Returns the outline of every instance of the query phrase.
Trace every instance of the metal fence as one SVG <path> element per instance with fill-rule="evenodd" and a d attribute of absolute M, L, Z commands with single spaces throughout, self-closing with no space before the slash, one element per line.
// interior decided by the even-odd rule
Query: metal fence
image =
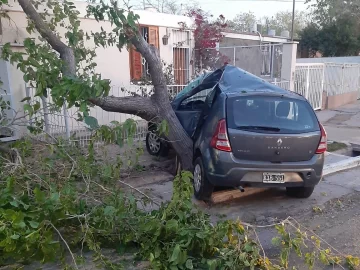
<path fill-rule="evenodd" d="M 294 90 L 308 99 L 315 110 L 322 108 L 322 103 L 323 91 L 328 96 L 338 95 L 351 92 L 357 92 L 360 99 L 360 64 L 349 64 L 327 63 L 297 63 L 296 65 L 294 83 Z"/>
<path fill-rule="evenodd" d="M 40 110 L 33 118 L 42 119 L 44 124 L 44 133 L 37 135 L 38 139 L 45 139 L 47 135 L 55 137 L 63 137 L 82 146 L 87 145 L 91 138 L 91 131 L 84 122 L 77 120 L 77 108 L 66 109 L 65 107 L 60 110 L 55 110 L 50 97 L 46 98 L 35 97 L 35 88 L 26 87 L 26 95 L 31 98 L 31 102 L 40 102 Z M 90 115 L 97 119 L 99 125 L 111 125 L 112 120 L 121 123 L 130 118 L 136 120 L 137 124 L 137 130 L 135 136 L 135 140 L 145 140 L 147 129 L 147 122 L 138 117 L 131 115 L 121 113 L 107 112 L 98 107 L 94 107 L 90 109 Z M 149 94 L 152 90 L 152 86 L 147 86 L 127 85 L 129 86 L 112 87 L 109 95 L 120 96 L 124 96 L 129 95 L 130 92 L 143 92 L 146 90 Z M 168 85 L 169 97 L 174 97 L 187 85 Z M 273 83 L 283 88 L 288 89 L 289 85 L 289 81 L 274 81 Z M 30 125 L 32 124 L 30 119 Z"/>
<path fill-rule="evenodd" d="M 360 64 L 351 64 L 325 63 L 324 66 L 325 69 L 324 74 L 324 89 L 329 96 L 342 94 L 357 91 L 360 99 Z"/>
<path fill-rule="evenodd" d="M 37 114 L 32 117 L 29 121 L 30 125 L 31 126 L 35 119 L 42 119 L 44 128 L 44 133 L 37 136 L 40 139 L 45 139 L 47 135 L 55 137 L 62 137 L 74 142 L 77 142 L 82 146 L 86 145 L 91 139 L 91 131 L 87 125 L 83 122 L 78 120 L 78 109 L 74 107 L 69 109 L 63 107 L 60 111 L 53 106 L 51 97 L 44 97 L 40 98 L 35 96 L 36 89 L 30 87 L 26 87 L 26 96 L 31 98 L 31 103 L 40 102 L 40 109 Z M 134 119 L 137 123 L 137 130 L 135 135 L 135 139 L 145 139 L 147 128 L 147 122 L 136 116 L 122 113 L 110 112 L 105 111 L 99 107 L 95 107 L 90 108 L 89 115 L 95 117 L 98 121 L 99 125 L 111 125 L 111 122 L 115 121 L 122 123 L 129 119 Z M 147 86 L 130 85 L 126 86 L 113 86 L 110 91 L 109 95 L 117 96 L 118 97 L 131 95 L 131 93 L 144 94 L 151 94 L 154 86 Z M 184 85 L 168 85 L 169 96 L 173 98 L 184 88 Z"/>
<path fill-rule="evenodd" d="M 230 64 L 241 68 L 259 77 L 272 79 L 276 78 L 280 79 L 281 77 L 282 54 L 283 50 L 283 44 L 261 44 L 263 45 L 241 46 L 234 46 L 213 48 L 197 50 L 194 51 L 197 68 L 201 70 L 206 69 L 212 70 L 221 67 L 226 62 Z"/>
<path fill-rule="evenodd" d="M 322 98 L 324 83 L 324 64 L 297 64 L 296 67 L 295 72 L 294 87 L 294 91 L 302 95 L 309 100 L 310 103 L 315 110 L 319 110 L 322 106 Z"/>

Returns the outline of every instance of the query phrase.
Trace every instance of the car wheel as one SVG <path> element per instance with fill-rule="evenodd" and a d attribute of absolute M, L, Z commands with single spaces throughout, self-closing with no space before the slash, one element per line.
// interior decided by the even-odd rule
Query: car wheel
<path fill-rule="evenodd" d="M 194 167 L 193 184 L 195 197 L 199 200 L 205 200 L 205 201 L 209 200 L 214 189 L 214 187 L 208 180 L 205 174 L 201 157 L 199 157 L 195 160 Z"/>
<path fill-rule="evenodd" d="M 298 198 L 309 198 L 312 194 L 314 190 L 315 187 L 287 187 L 286 190 L 288 196 Z"/>
<path fill-rule="evenodd" d="M 146 147 L 149 154 L 155 156 L 167 156 L 169 151 L 169 148 L 162 142 L 160 138 L 155 132 L 151 131 L 150 130 L 147 134 L 146 139 Z"/>

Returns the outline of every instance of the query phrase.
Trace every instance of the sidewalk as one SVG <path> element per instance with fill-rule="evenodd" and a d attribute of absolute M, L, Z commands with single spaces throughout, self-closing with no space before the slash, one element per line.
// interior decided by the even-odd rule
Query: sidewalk
<path fill-rule="evenodd" d="M 326 110 L 317 112 L 317 115 L 321 123 L 323 124 L 328 136 L 328 140 L 350 144 L 360 145 L 360 100 L 356 103 L 347 105 L 335 110 Z M 360 166 L 360 157 L 351 157 L 327 152 L 325 158 L 324 176 L 332 173 Z"/>
<path fill-rule="evenodd" d="M 347 105 L 339 108 L 335 110 L 326 110 L 317 112 L 317 115 L 321 123 L 323 124 L 328 135 L 328 140 L 347 143 L 360 143 L 360 100 L 356 103 Z"/>

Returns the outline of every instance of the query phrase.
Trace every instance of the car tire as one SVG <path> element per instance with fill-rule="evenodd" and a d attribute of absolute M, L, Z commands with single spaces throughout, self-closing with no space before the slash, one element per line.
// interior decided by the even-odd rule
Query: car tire
<path fill-rule="evenodd" d="M 161 141 L 160 137 L 154 131 L 150 131 L 147 133 L 146 140 L 146 148 L 149 154 L 155 156 L 160 156 L 165 157 L 168 155 L 169 151 L 169 149 L 165 143 Z"/>
<path fill-rule="evenodd" d="M 203 200 L 206 201 L 210 200 L 214 187 L 209 181 L 206 176 L 204 169 L 203 164 L 201 157 L 199 157 L 195 160 L 194 167 L 194 175 L 193 179 L 194 193 L 195 197 L 199 200 Z"/>
<path fill-rule="evenodd" d="M 314 190 L 315 187 L 287 187 L 286 190 L 288 196 L 298 198 L 309 198 L 312 194 Z"/>

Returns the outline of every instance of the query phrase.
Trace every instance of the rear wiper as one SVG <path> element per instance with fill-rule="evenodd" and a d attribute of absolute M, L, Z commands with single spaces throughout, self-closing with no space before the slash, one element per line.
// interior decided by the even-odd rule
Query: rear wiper
<path fill-rule="evenodd" d="M 280 130 L 281 129 L 276 127 L 260 126 L 240 126 L 238 127 L 237 128 L 237 129 L 248 130 L 263 130 L 268 131 L 279 132 Z"/>

